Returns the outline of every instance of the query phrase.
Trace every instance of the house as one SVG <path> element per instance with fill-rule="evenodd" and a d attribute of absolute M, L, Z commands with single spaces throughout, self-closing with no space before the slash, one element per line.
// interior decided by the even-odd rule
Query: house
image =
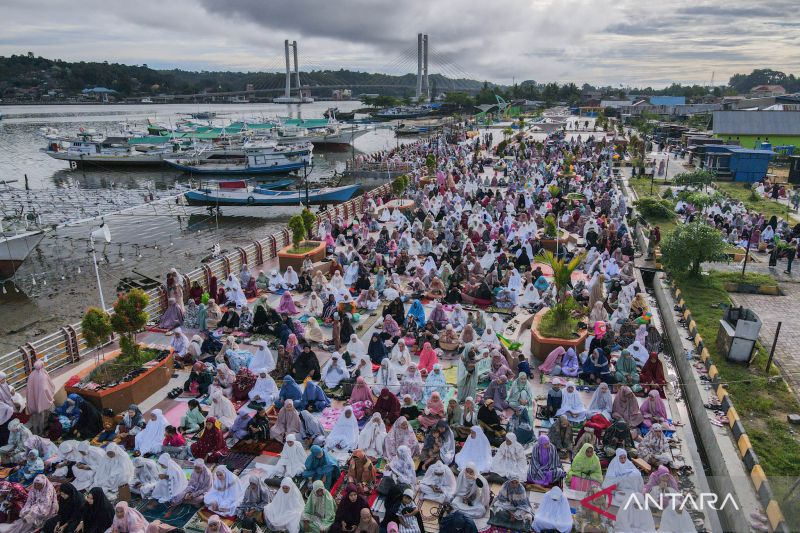
<path fill-rule="evenodd" d="M 700 160 L 700 167 L 715 171 L 720 179 L 729 179 L 733 181 L 754 183 L 763 179 L 766 175 L 770 161 L 775 154 L 772 150 L 749 149 L 733 145 L 709 144 L 703 146 L 703 156 Z"/>
<path fill-rule="evenodd" d="M 759 85 L 754 87 L 750 91 L 750 95 L 754 98 L 760 98 L 764 97 L 777 96 L 782 95 L 787 93 L 783 86 L 779 85 Z"/>
<path fill-rule="evenodd" d="M 800 111 L 781 111 L 738 110 L 734 111 L 714 111 L 713 116 L 713 131 L 715 136 L 725 142 L 734 142 L 745 148 L 759 148 L 762 142 L 770 142 L 774 145 L 792 145 L 800 147 Z"/>
<path fill-rule="evenodd" d="M 686 104 L 686 98 L 683 96 L 651 96 L 649 100 L 650 105 L 657 106 L 682 106 Z"/>

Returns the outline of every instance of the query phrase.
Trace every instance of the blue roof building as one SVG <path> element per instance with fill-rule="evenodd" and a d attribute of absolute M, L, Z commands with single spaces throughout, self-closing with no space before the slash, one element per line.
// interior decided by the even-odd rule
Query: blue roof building
<path fill-rule="evenodd" d="M 770 150 L 749 149 L 734 145 L 721 145 L 709 144 L 704 146 L 704 156 L 701 166 L 709 170 L 714 170 L 721 179 L 729 178 L 739 182 L 757 182 L 766 176 L 770 160 L 775 154 Z"/>
<path fill-rule="evenodd" d="M 652 96 L 649 100 L 649 104 L 657 106 L 677 106 L 686 104 L 686 98 L 683 96 Z"/>
<path fill-rule="evenodd" d="M 118 92 L 108 88 L 98 86 L 93 88 L 86 88 L 82 90 L 82 94 L 110 94 Z"/>

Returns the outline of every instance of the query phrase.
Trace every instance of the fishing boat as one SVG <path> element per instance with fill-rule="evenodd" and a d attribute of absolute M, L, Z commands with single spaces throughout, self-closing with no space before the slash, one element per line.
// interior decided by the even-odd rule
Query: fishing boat
<path fill-rule="evenodd" d="M 183 148 L 180 142 L 169 137 L 159 137 L 157 141 L 139 145 L 127 137 L 105 137 L 99 136 L 92 130 L 80 131 L 78 136 L 74 138 L 60 138 L 50 135 L 46 135 L 48 142 L 46 147 L 41 149 L 42 152 L 55 159 L 69 162 L 72 168 L 98 167 L 160 166 L 166 158 L 180 157 L 180 152 Z"/>
<path fill-rule="evenodd" d="M 219 188 L 215 189 L 198 189 L 185 192 L 184 195 L 190 205 L 219 206 L 273 206 L 306 204 L 306 190 L 282 191 L 257 186 L 238 189 Z M 308 194 L 308 205 L 320 205 L 340 203 L 349 200 L 361 188 L 359 184 L 340 187 L 309 189 Z"/>
<path fill-rule="evenodd" d="M 29 224 L 27 220 L 0 219 L 0 280 L 11 278 L 28 256 L 45 236 L 45 231 L 35 225 Z"/>
<path fill-rule="evenodd" d="M 324 112 L 323 116 L 328 119 L 348 121 L 354 119 L 355 111 L 349 112 L 340 111 L 337 107 L 332 107 Z"/>
<path fill-rule="evenodd" d="M 292 145 L 282 145 L 274 142 L 245 143 L 243 146 L 244 158 L 236 158 L 211 160 L 206 159 L 200 160 L 165 160 L 168 165 L 188 173 L 199 174 L 246 174 L 251 175 L 287 173 L 311 164 L 313 145 L 309 142 Z"/>
<path fill-rule="evenodd" d="M 381 120 L 398 120 L 418 118 L 425 116 L 431 113 L 431 108 L 420 106 L 398 106 L 400 107 L 387 108 L 370 114 L 374 119 Z"/>

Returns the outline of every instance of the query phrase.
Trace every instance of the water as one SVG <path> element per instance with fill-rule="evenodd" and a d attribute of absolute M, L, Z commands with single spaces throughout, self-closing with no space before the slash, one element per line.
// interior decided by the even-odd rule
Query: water
<path fill-rule="evenodd" d="M 319 102 L 299 105 L 256 104 L 208 105 L 86 105 L 0 106 L 0 180 L 20 180 L 14 186 L 23 187 L 25 174 L 31 189 L 71 187 L 94 189 L 111 187 L 138 188 L 150 181 L 158 189 L 166 189 L 189 178 L 179 172 L 166 169 L 120 170 L 71 170 L 66 162 L 54 160 L 38 150 L 47 143 L 39 130 L 43 127 L 55 127 L 62 134 L 74 134 L 82 127 L 111 135 L 119 134 L 121 122 L 143 127 L 148 117 L 162 123 L 175 123 L 187 114 L 202 111 L 214 111 L 222 115 L 217 119 L 272 118 L 277 117 L 320 118 L 327 108 L 334 105 L 345 111 L 361 107 L 359 102 Z M 107 303 L 113 301 L 120 278 L 141 274 L 159 279 L 171 266 L 186 271 L 196 268 L 218 242 L 224 251 L 263 238 L 281 228 L 298 207 L 224 207 L 221 217 L 202 208 L 163 203 L 106 218 L 113 241 L 98 250 L 101 282 Z M 0 292 L 0 354 L 13 350 L 21 344 L 66 324 L 77 322 L 87 306 L 100 304 L 89 245 L 90 223 L 50 231 Z M 323 180 L 344 169 L 347 160 L 355 154 L 393 148 L 397 143 L 391 130 L 378 129 L 355 140 L 355 150 L 328 151 L 315 150 L 311 180 Z M 381 182 L 363 183 L 369 189 Z"/>

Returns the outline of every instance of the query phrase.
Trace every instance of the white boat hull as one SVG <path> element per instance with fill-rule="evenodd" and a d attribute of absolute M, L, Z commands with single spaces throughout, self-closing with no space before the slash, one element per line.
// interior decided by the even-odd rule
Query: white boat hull
<path fill-rule="evenodd" d="M 44 237 L 44 231 L 32 231 L 15 235 L 0 237 L 0 278 L 9 278 L 13 276 L 15 272 L 22 264 L 28 256 Z"/>

